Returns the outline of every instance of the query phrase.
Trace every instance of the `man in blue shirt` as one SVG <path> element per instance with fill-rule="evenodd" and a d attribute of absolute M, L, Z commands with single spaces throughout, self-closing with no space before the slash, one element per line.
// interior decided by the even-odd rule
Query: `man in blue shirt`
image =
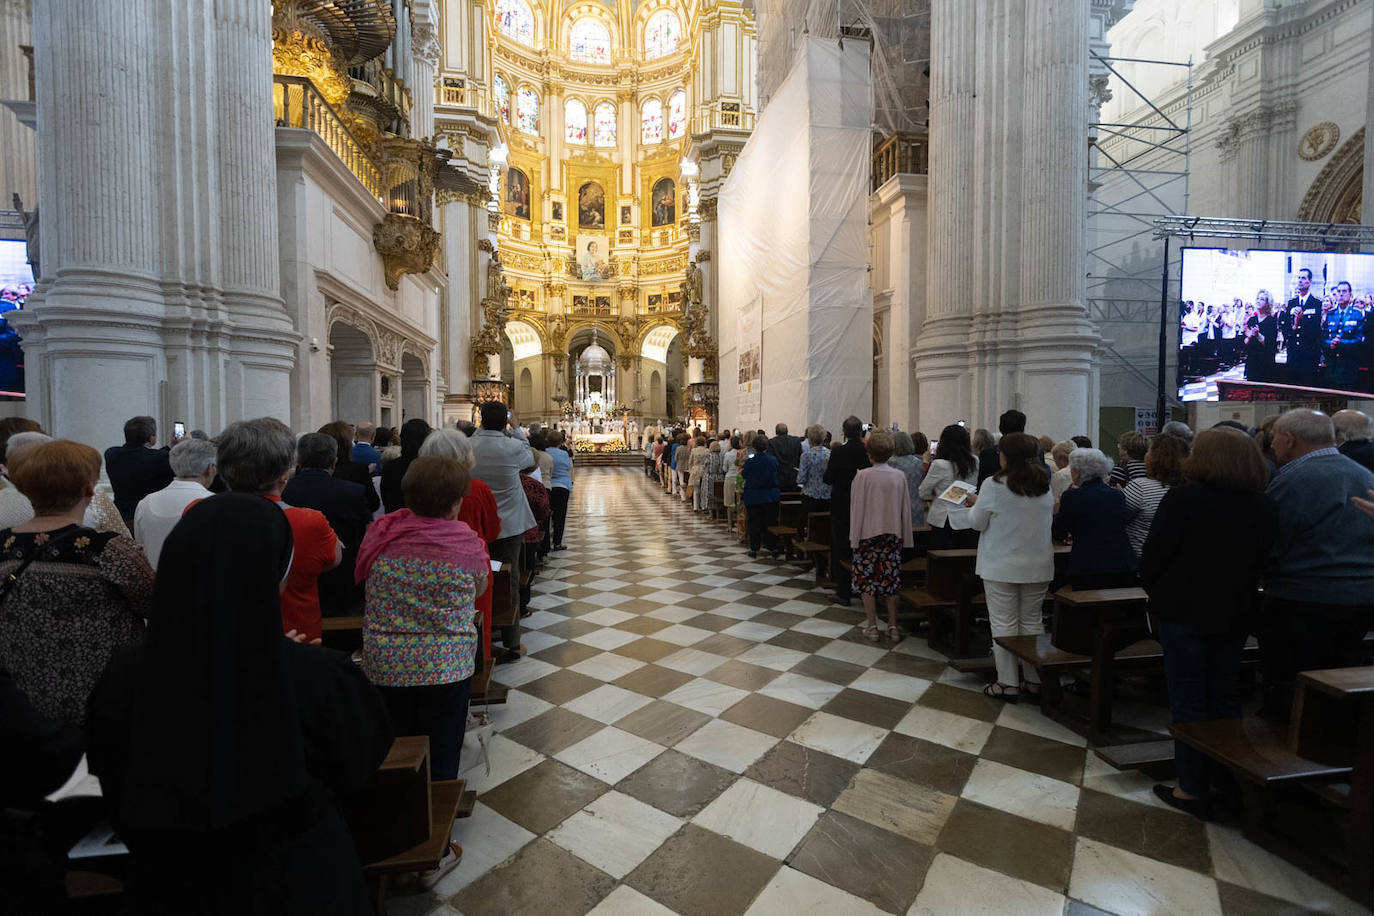
<path fill-rule="evenodd" d="M 1340 281 L 1334 288 L 1336 307 L 1324 317 L 1323 327 L 1326 350 L 1325 383 L 1327 387 L 1345 390 L 1354 390 L 1357 384 L 1357 368 L 1364 348 L 1366 316 L 1363 311 L 1352 303 L 1352 287 L 1348 281 Z"/>
<path fill-rule="evenodd" d="M 375 437 L 375 424 L 368 421 L 360 421 L 355 426 L 355 437 L 351 456 L 353 461 L 360 464 L 367 465 L 372 476 L 379 476 L 381 472 L 381 454 L 372 444 Z"/>

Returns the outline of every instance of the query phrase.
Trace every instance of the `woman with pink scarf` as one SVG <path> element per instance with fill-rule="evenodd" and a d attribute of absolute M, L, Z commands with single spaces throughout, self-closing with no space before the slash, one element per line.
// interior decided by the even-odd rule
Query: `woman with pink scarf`
<path fill-rule="evenodd" d="M 458 515 L 469 484 L 469 472 L 455 459 L 422 456 L 414 459 L 401 482 L 406 508 L 384 516 L 370 526 L 359 550 L 355 581 L 367 583 L 363 633 L 363 670 L 380 691 L 389 710 L 395 735 L 429 735 L 431 772 L 434 781 L 456 779 L 467 716 L 469 686 L 479 642 L 474 601 L 486 587 L 490 564 L 485 543 Z"/>

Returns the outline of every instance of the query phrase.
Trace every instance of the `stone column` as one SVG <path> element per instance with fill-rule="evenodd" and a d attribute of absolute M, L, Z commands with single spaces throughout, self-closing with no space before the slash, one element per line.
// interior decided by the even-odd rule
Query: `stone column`
<path fill-rule="evenodd" d="M 0 209 L 10 209 L 12 194 L 19 193 L 27 210 L 35 208 L 38 202 L 38 183 L 35 161 L 36 135 L 21 124 L 14 113 L 0 105 Z M 31 0 L 0 0 L 0 100 L 30 100 L 28 61 L 18 46 L 32 44 L 31 23 Z"/>
<path fill-rule="evenodd" d="M 416 138 L 433 138 L 435 131 L 434 119 L 436 74 L 441 54 L 441 48 L 438 36 L 438 20 L 429 0 L 414 5 L 412 12 L 413 22 L 410 48 L 413 79 L 409 85 L 413 98 L 411 133 Z"/>
<path fill-rule="evenodd" d="M 875 422 L 897 422 L 903 430 L 911 430 L 915 419 L 912 380 L 911 352 L 916 330 L 920 328 L 923 317 L 926 231 L 926 176 L 902 174 L 890 180 L 877 192 L 878 201 L 886 208 L 888 215 L 888 258 L 891 292 L 885 366 L 888 414 L 885 418 L 874 417 Z"/>
<path fill-rule="evenodd" d="M 967 369 L 971 302 L 961 287 L 962 271 L 975 247 L 973 197 L 975 182 L 976 40 L 978 21 L 975 3 L 965 0 L 931 0 L 930 164 L 926 315 L 913 353 L 918 381 L 916 418 L 920 428 L 935 431 L 966 413 L 969 400 Z"/>
<path fill-rule="evenodd" d="M 442 372 L 448 383 L 450 407 L 446 409 L 445 420 L 465 419 L 469 413 L 463 405 L 469 404 L 470 383 L 476 368 L 471 365 L 470 344 L 474 329 L 473 314 L 478 297 L 476 287 L 481 272 L 478 268 L 477 227 L 485 227 L 486 211 L 466 199 L 440 191 L 441 231 L 449 277 L 443 310 L 445 331 L 441 344 Z"/>
<path fill-rule="evenodd" d="M 1362 223 L 1366 225 L 1374 224 L 1374 50 L 1369 55 L 1369 71 L 1366 91 L 1367 103 L 1363 172 Z M 1365 247 L 1366 251 L 1374 252 L 1374 243 Z"/>

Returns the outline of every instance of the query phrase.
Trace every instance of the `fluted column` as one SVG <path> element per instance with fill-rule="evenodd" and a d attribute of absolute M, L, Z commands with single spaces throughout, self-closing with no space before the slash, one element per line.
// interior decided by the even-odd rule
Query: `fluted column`
<path fill-rule="evenodd" d="M 449 282 L 444 293 L 442 355 L 442 372 L 448 384 L 448 405 L 445 412 L 445 420 L 467 419 L 469 411 L 463 406 L 469 403 L 470 384 L 477 367 L 472 366 L 470 350 L 474 326 L 474 312 L 480 297 L 476 291 L 477 279 L 483 272 L 477 264 L 482 259 L 478 250 L 476 227 L 486 225 L 486 211 L 468 200 L 455 197 L 443 199 L 440 209 L 442 241 L 449 273 Z M 485 366 L 480 366 L 481 375 L 485 377 Z"/>
<path fill-rule="evenodd" d="M 38 186 L 35 160 L 36 134 L 19 123 L 17 116 L 7 109 L 0 106 L 0 208 L 9 209 L 12 194 L 19 193 L 27 210 L 37 206 Z M 30 99 L 27 60 L 18 47 L 32 44 L 30 0 L 0 0 L 0 100 L 26 100 Z"/>
<path fill-rule="evenodd" d="M 441 53 L 438 31 L 438 19 L 431 17 L 435 11 L 427 0 L 414 6 L 412 12 L 413 21 L 409 51 L 411 55 L 412 81 L 408 84 L 412 94 L 412 137 L 431 139 L 435 132 L 435 89 L 436 75 Z"/>
<path fill-rule="evenodd" d="M 1362 212 L 1361 219 L 1364 225 L 1374 224 L 1374 51 L 1369 54 L 1368 78 L 1366 90 L 1367 108 L 1364 151 Z M 1365 247 L 1365 251 L 1374 252 L 1374 243 Z"/>

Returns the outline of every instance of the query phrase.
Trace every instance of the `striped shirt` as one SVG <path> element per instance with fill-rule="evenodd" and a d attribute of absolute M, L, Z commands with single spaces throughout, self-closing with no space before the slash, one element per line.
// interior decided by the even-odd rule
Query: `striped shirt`
<path fill-rule="evenodd" d="M 1142 476 L 1132 478 L 1123 490 L 1128 510 L 1131 516 L 1126 529 L 1129 542 L 1138 559 L 1140 556 L 1158 506 L 1169 488 L 1155 479 Z"/>

